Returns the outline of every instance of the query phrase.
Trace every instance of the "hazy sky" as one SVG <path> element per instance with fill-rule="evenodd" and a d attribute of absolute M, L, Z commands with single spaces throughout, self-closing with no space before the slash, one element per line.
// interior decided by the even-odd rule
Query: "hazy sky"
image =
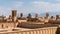
<path fill-rule="evenodd" d="M 31 12 L 36 13 L 51 12 L 59 12 L 60 10 L 60 0 L 0 0 L 0 15 L 3 15 L 1 14 L 6 15 L 10 15 L 11 14 L 11 10 L 15 9 L 15 10 L 19 11 L 17 12 L 19 13 L 23 12 L 24 14 L 29 13 L 33 13 Z"/>

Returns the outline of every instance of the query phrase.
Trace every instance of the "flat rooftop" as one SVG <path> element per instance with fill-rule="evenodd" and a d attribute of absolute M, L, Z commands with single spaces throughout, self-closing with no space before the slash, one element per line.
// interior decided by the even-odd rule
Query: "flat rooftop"
<path fill-rule="evenodd" d="M 22 23 L 20 27 L 23 28 L 34 29 L 39 28 L 50 27 L 58 27 L 60 25 L 56 24 L 45 24 L 33 23 Z"/>

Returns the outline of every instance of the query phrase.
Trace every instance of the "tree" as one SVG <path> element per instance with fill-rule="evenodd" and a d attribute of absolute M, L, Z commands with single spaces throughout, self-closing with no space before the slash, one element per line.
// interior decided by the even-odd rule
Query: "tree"
<path fill-rule="evenodd" d="M 29 13 L 27 17 L 29 22 L 30 20 L 31 22 L 31 13 Z"/>
<path fill-rule="evenodd" d="M 52 15 L 51 18 L 54 18 Z"/>
<path fill-rule="evenodd" d="M 30 12 L 27 17 L 28 18 L 32 18 L 30 17 L 32 16 Z"/>

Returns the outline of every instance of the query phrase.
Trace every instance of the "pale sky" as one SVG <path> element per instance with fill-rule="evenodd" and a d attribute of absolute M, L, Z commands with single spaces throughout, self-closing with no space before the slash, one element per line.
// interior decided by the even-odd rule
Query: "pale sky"
<path fill-rule="evenodd" d="M 21 12 L 25 14 L 28 13 L 36 13 L 40 14 L 38 13 L 49 12 L 60 12 L 60 0 L 0 0 L 0 15 L 7 15 L 7 16 L 11 14 L 11 10 L 15 9 L 15 11 L 16 9 L 18 13 L 22 13 Z"/>

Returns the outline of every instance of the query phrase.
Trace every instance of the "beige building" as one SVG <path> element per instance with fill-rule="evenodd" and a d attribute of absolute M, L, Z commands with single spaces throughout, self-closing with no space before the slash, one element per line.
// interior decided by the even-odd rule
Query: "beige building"
<path fill-rule="evenodd" d="M 17 27 L 16 23 L 11 22 L 7 22 L 3 23 L 4 22 L 0 23 L 0 29 L 9 28 L 13 28 Z"/>
<path fill-rule="evenodd" d="M 60 19 L 52 18 L 49 17 L 49 13 L 46 13 L 46 18 L 37 18 L 38 16 L 36 13 L 36 17 L 32 17 L 29 13 L 29 17 L 28 15 L 29 18 L 24 18 L 22 12 L 21 15 L 18 19 L 16 15 L 17 13 L 17 11 L 16 10 L 12 10 L 12 16 L 8 17 L 8 18 L 1 16 L 0 17 L 0 34 L 56 34 L 56 33 L 60 34 L 59 31 L 60 33 L 60 24 L 59 26 L 60 22 Z M 58 18 L 60 16 L 57 15 L 56 17 Z M 51 22 L 51 23 L 50 24 L 50 22 Z M 54 25 L 54 23 L 55 23 L 55 24 Z M 57 23 L 58 23 L 58 24 L 57 25 Z M 18 29 L 18 27 L 19 27 L 19 28 Z"/>
<path fill-rule="evenodd" d="M 19 23 L 23 22 L 27 22 L 27 18 L 18 18 L 18 22 L 21 22 Z"/>
<path fill-rule="evenodd" d="M 32 29 L 20 28 L 14 28 L 10 31 L 7 31 L 10 29 L 5 30 L 0 32 L 0 34 L 56 34 L 57 28 L 58 27 L 53 26 L 55 27 L 44 27 L 40 28 Z"/>

